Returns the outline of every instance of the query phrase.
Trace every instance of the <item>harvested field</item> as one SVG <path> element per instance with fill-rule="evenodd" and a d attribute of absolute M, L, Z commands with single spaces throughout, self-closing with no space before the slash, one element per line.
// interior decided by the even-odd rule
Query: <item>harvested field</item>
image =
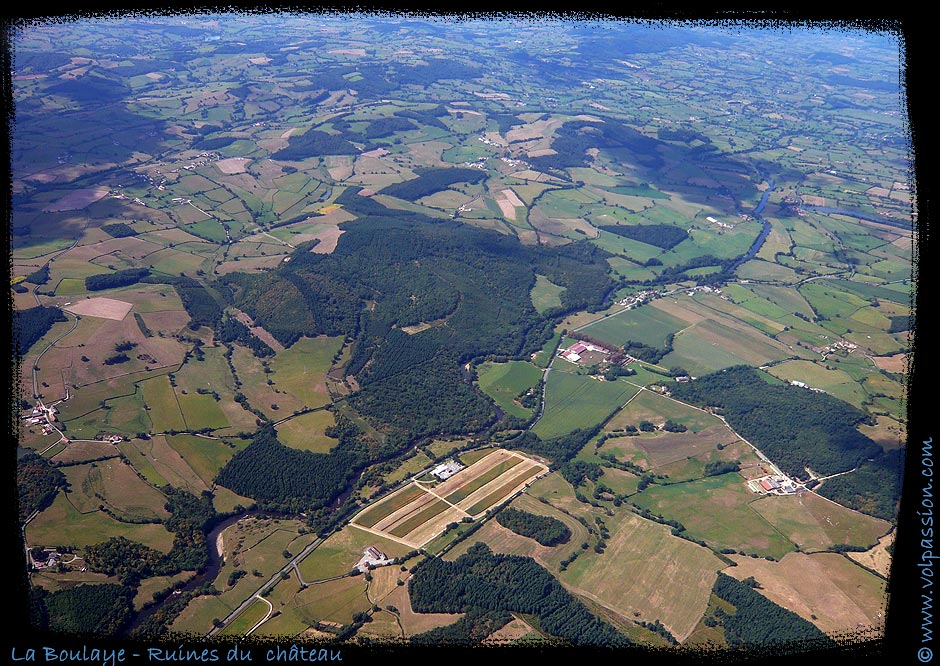
<path fill-rule="evenodd" d="M 676 520 L 686 527 L 690 536 L 704 540 L 714 547 L 727 548 L 763 556 L 769 555 L 778 559 L 788 552 L 794 551 L 794 546 L 749 505 L 755 499 L 754 494 L 746 488 L 744 480 L 738 473 L 728 473 L 698 480 L 663 486 L 653 485 L 633 497 L 633 501 L 657 514 Z"/>
<path fill-rule="evenodd" d="M 105 187 L 97 187 L 93 188 L 87 188 L 73 192 L 63 197 L 59 201 L 44 208 L 42 212 L 60 212 L 84 209 L 91 204 L 100 200 L 108 194 L 109 189 Z"/>
<path fill-rule="evenodd" d="M 95 297 L 88 299 L 76 302 L 68 306 L 63 307 L 63 309 L 78 315 L 109 319 L 119 321 L 123 320 L 133 307 L 132 303 L 104 297 Z"/>
<path fill-rule="evenodd" d="M 730 429 L 723 425 L 717 425 L 697 433 L 688 432 L 676 433 L 661 432 L 652 437 L 642 436 L 632 438 L 634 442 L 646 455 L 653 469 L 691 457 L 701 457 L 704 462 L 710 460 L 717 451 L 716 447 L 719 443 L 726 447 L 739 439 Z"/>
<path fill-rule="evenodd" d="M 503 645 L 510 644 L 532 633 L 537 633 L 535 629 L 529 624 L 523 620 L 514 616 L 514 619 L 500 629 L 486 637 L 482 642 L 482 645 Z"/>
<path fill-rule="evenodd" d="M 879 573 L 888 579 L 891 570 L 892 556 L 887 549 L 894 542 L 895 536 L 895 532 L 893 531 L 880 539 L 877 545 L 867 551 L 861 552 L 850 552 L 845 554 L 851 559 Z"/>
<path fill-rule="evenodd" d="M 67 463 L 80 462 L 98 459 L 108 456 L 118 456 L 120 453 L 119 449 L 113 444 L 103 441 L 98 442 L 86 441 L 71 441 L 65 449 L 50 458 L 51 461 L 57 463 Z"/>
<path fill-rule="evenodd" d="M 561 563 L 576 545 L 588 540 L 589 536 L 586 528 L 572 516 L 549 504 L 542 503 L 528 494 L 522 494 L 513 501 L 510 506 L 533 514 L 552 517 L 564 523 L 570 529 L 572 536 L 567 542 L 554 546 L 543 546 L 533 539 L 522 536 L 504 527 L 494 520 L 487 521 L 474 535 L 456 546 L 445 555 L 444 559 L 451 561 L 463 554 L 477 541 L 481 541 L 489 545 L 494 552 L 527 556 L 534 559 L 550 571 L 557 571 Z"/>
<path fill-rule="evenodd" d="M 831 635 L 871 628 L 883 628 L 885 619 L 886 593 L 886 581 L 863 569 L 842 555 L 833 553 L 789 553 L 779 563 L 735 555 L 730 557 L 739 565 L 724 571 L 740 580 L 752 576 L 761 584 L 759 592 L 776 603 L 796 613 Z"/>
<path fill-rule="evenodd" d="M 658 618 L 678 640 L 683 641 L 692 633 L 705 611 L 711 591 L 722 563 L 710 550 L 671 535 L 669 527 L 652 522 L 628 512 L 604 519 L 611 533 L 604 553 L 598 554 L 591 550 L 586 551 L 558 577 L 572 591 L 610 609 L 622 617 L 651 622 Z"/>
<path fill-rule="evenodd" d="M 337 227 L 331 227 L 321 231 L 313 236 L 320 241 L 317 245 L 312 248 L 311 252 L 322 254 L 328 254 L 333 252 L 337 246 L 339 238 L 345 231 Z"/>
<path fill-rule="evenodd" d="M 249 158 L 239 157 L 232 157 L 215 162 L 216 167 L 223 173 L 228 175 L 242 173 L 246 171 L 247 165 L 251 160 Z"/>
<path fill-rule="evenodd" d="M 871 358 L 879 368 L 888 372 L 901 374 L 905 372 L 909 356 L 903 353 L 890 356 L 879 356 Z"/>

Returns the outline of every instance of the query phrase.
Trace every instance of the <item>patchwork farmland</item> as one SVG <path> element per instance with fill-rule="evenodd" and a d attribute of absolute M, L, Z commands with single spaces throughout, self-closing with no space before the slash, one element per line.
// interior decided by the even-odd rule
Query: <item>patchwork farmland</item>
<path fill-rule="evenodd" d="M 422 547 L 443 531 L 447 525 L 467 518 L 475 520 L 483 516 L 487 510 L 504 502 L 548 472 L 547 466 L 519 453 L 497 449 L 441 482 L 413 480 L 409 484 L 360 513 L 352 520 L 352 524 L 377 534 L 417 548 Z"/>

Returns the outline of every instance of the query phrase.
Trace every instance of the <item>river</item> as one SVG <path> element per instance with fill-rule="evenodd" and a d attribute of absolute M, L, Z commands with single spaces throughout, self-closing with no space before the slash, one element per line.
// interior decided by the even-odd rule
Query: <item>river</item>
<path fill-rule="evenodd" d="M 223 563 L 222 553 L 217 550 L 217 540 L 220 533 L 243 518 L 259 514 L 270 515 L 266 512 L 249 511 L 224 519 L 213 528 L 207 536 L 207 546 L 209 550 L 209 565 L 179 589 L 181 593 L 192 591 L 208 583 L 213 582 L 220 572 Z M 165 604 L 175 599 L 176 595 L 172 594 L 137 613 L 127 631 L 129 633 L 133 631 L 155 612 Z"/>
<path fill-rule="evenodd" d="M 886 225 L 908 229 L 912 226 L 909 220 L 885 218 L 881 218 L 856 211 L 822 206 L 803 204 L 802 209 L 829 214 L 839 214 Z"/>
<path fill-rule="evenodd" d="M 740 265 L 753 258 L 757 253 L 765 241 L 771 230 L 771 226 L 769 222 L 760 216 L 761 215 L 775 186 L 775 182 L 770 179 L 768 188 L 764 192 L 758 204 L 755 208 L 751 215 L 762 223 L 763 227 L 761 232 L 752 244 L 748 252 L 741 257 L 729 268 L 728 273 L 733 273 Z"/>

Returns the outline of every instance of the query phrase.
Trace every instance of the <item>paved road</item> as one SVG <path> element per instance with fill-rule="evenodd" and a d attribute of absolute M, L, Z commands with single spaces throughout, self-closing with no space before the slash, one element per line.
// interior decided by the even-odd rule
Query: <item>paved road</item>
<path fill-rule="evenodd" d="M 223 619 L 222 624 L 213 628 L 206 636 L 211 637 L 219 632 L 233 619 L 240 613 L 251 605 L 258 598 L 262 599 L 261 594 L 264 590 L 282 580 L 282 573 L 293 569 L 297 572 L 299 578 L 299 571 L 296 567 L 308 554 L 323 542 L 323 538 L 318 537 L 306 547 L 295 557 L 286 564 L 273 576 L 268 581 L 262 585 L 241 604 L 226 617 Z M 252 628 L 252 631 L 257 628 L 260 624 Z"/>

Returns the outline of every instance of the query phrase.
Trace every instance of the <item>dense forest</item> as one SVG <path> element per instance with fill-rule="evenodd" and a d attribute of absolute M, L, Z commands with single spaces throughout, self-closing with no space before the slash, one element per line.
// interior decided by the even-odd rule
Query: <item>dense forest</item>
<path fill-rule="evenodd" d="M 67 484 L 66 478 L 61 471 L 51 466 L 45 459 L 33 452 L 29 452 L 18 459 L 16 466 L 16 480 L 19 500 L 18 513 L 20 521 L 24 520 L 35 511 L 41 511 L 52 503 L 59 489 Z"/>
<path fill-rule="evenodd" d="M 487 177 L 487 172 L 481 169 L 456 167 L 452 168 L 424 169 L 418 171 L 419 177 L 390 185 L 380 190 L 379 194 L 385 194 L 413 202 L 423 197 L 445 189 L 451 185 L 459 182 L 476 183 Z"/>
<path fill-rule="evenodd" d="M 121 222 L 106 224 L 101 227 L 101 230 L 104 231 L 114 238 L 119 238 L 136 236 L 137 232 L 131 227 L 125 223 Z"/>
<path fill-rule="evenodd" d="M 88 291 L 95 291 L 115 288 L 132 285 L 139 282 L 151 274 L 149 268 L 135 268 L 122 270 L 116 272 L 89 276 L 85 278 L 85 286 Z"/>
<path fill-rule="evenodd" d="M 657 152 L 660 141 L 645 136 L 632 127 L 612 118 L 605 118 L 601 123 L 583 120 L 572 120 L 565 123 L 556 133 L 551 145 L 556 154 L 552 155 L 529 158 L 529 162 L 537 169 L 548 169 L 561 170 L 570 167 L 580 167 L 589 164 L 588 149 L 597 148 L 623 153 L 622 159 L 652 169 L 658 168 L 662 163 L 662 158 Z"/>
<path fill-rule="evenodd" d="M 181 301 L 189 316 L 193 327 L 206 326 L 212 328 L 218 327 L 221 322 L 223 312 L 222 308 L 205 287 L 196 280 L 185 276 L 150 275 L 141 280 L 143 283 L 166 284 L 173 286 L 180 297 Z"/>
<path fill-rule="evenodd" d="M 295 513 L 326 507 L 339 495 L 369 461 L 380 456 L 382 452 L 370 453 L 370 443 L 353 424 L 338 416 L 338 428 L 328 431 L 330 435 L 339 437 L 340 443 L 328 453 L 315 453 L 289 448 L 280 443 L 272 426 L 267 426 L 258 431 L 249 446 L 235 454 L 217 475 L 216 482 L 241 495 L 251 497 L 264 509 Z"/>
<path fill-rule="evenodd" d="M 303 134 L 290 137 L 287 147 L 273 153 L 270 159 L 288 161 L 301 161 L 313 157 L 318 157 L 324 155 L 351 155 L 359 153 L 359 149 L 342 136 L 329 134 L 318 130 L 309 130 Z"/>
<path fill-rule="evenodd" d="M 13 332 L 13 353 L 17 356 L 24 356 L 34 344 L 47 333 L 54 323 L 68 320 L 58 307 L 39 306 L 24 310 L 18 309 L 14 310 L 12 326 Z"/>
<path fill-rule="evenodd" d="M 835 643 L 813 624 L 793 612 L 779 606 L 756 591 L 749 585 L 719 571 L 713 590 L 715 595 L 734 606 L 736 610 L 733 614 L 719 613 L 726 638 L 732 647 L 764 648 L 773 645 L 798 649 L 823 648 L 834 647 Z"/>
<path fill-rule="evenodd" d="M 599 308 L 611 285 L 602 251 L 585 242 L 558 248 L 523 247 L 516 238 L 453 222 L 390 211 L 371 199 L 348 190 L 336 200 L 360 218 L 346 229 L 333 253 L 318 254 L 302 243 L 288 262 L 264 274 L 229 274 L 216 284 L 232 305 L 245 311 L 287 347 L 303 336 L 344 335 L 356 340 L 346 372 L 355 376 L 362 389 L 348 401 L 399 443 L 423 435 L 478 431 L 496 420 L 492 403 L 464 380 L 457 368 L 472 359 L 490 355 L 519 359 L 539 350 L 552 333 L 552 316 L 566 310 Z M 565 288 L 561 308 L 540 315 L 533 306 L 527 288 L 535 284 L 536 272 Z M 402 328 L 432 321 L 438 324 L 410 336 Z"/>
<path fill-rule="evenodd" d="M 41 608 L 32 610 L 34 617 L 43 619 L 48 625 L 38 627 L 60 633 L 94 637 L 118 635 L 130 619 L 133 613 L 132 601 L 135 590 L 122 585 L 106 583 L 108 584 L 83 584 L 49 593 L 41 587 L 35 587 L 32 602 Z"/>
<path fill-rule="evenodd" d="M 827 475 L 847 471 L 881 451 L 880 447 L 857 430 L 857 426 L 868 420 L 867 416 L 856 408 L 828 394 L 813 392 L 790 385 L 769 385 L 753 367 L 736 366 L 699 378 L 695 382 L 679 383 L 671 389 L 677 399 L 717 408 L 735 430 L 754 443 L 789 475 L 806 479 L 805 467 L 810 467 L 818 473 Z"/>
<path fill-rule="evenodd" d="M 874 511 L 874 515 L 891 519 L 896 512 L 895 504 L 900 492 L 900 469 L 895 456 L 888 455 L 872 440 L 858 431 L 857 427 L 871 419 L 864 412 L 833 396 L 790 385 L 769 385 L 756 370 L 746 366 L 735 366 L 671 388 L 674 397 L 702 406 L 711 406 L 724 416 L 732 428 L 760 449 L 788 475 L 803 480 L 808 479 L 807 467 L 820 475 L 828 475 L 860 468 L 854 472 L 827 481 L 823 486 L 834 500 L 836 496 L 853 508 Z M 825 487 L 831 482 L 835 482 L 829 490 Z"/>
<path fill-rule="evenodd" d="M 618 632 L 610 625 L 594 616 L 547 571 L 529 557 L 495 554 L 483 542 L 478 542 L 453 562 L 432 558 L 424 562 L 409 582 L 409 591 L 414 611 L 422 613 L 449 613 L 468 612 L 473 609 L 527 613 L 538 617 L 539 629 L 577 646 L 623 647 L 631 644 L 630 640 Z"/>
<path fill-rule="evenodd" d="M 639 225 L 605 225 L 598 228 L 612 233 L 666 250 L 673 248 L 688 237 L 687 231 L 673 225 L 659 224 L 643 224 Z"/>
<path fill-rule="evenodd" d="M 570 539 L 571 535 L 570 529 L 560 520 L 547 516 L 542 516 L 508 507 L 497 513 L 496 522 L 518 534 L 534 539 L 543 546 L 553 546 L 565 543 Z"/>

